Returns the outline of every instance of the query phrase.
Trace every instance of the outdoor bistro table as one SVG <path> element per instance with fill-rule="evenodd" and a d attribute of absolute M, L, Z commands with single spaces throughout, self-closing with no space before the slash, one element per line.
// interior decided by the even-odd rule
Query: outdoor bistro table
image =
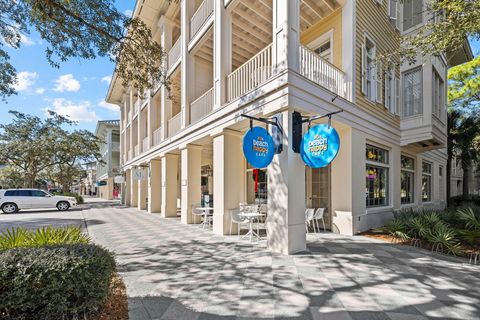
<path fill-rule="evenodd" d="M 247 219 L 250 223 L 249 228 L 249 232 L 245 235 L 243 236 L 245 237 L 249 236 L 250 237 L 250 241 L 253 241 L 253 236 L 260 238 L 258 234 L 253 230 L 253 223 L 256 217 L 257 218 L 262 217 L 266 215 L 261 213 L 255 212 L 246 212 L 244 213 L 239 213 L 238 215 Z"/>
<path fill-rule="evenodd" d="M 204 212 L 203 214 L 204 218 L 203 225 L 203 229 L 205 226 L 206 225 L 208 229 L 209 228 L 208 217 L 209 216 L 211 216 L 210 211 L 213 211 L 213 208 L 211 207 L 198 207 L 197 210 L 200 210 Z"/>

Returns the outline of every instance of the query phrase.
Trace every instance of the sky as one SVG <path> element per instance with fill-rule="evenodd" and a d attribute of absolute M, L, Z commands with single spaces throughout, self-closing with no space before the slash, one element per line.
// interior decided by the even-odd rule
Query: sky
<path fill-rule="evenodd" d="M 18 74 L 17 95 L 9 97 L 6 102 L 0 100 L 0 123 L 9 123 L 12 118 L 8 111 L 15 110 L 44 118 L 48 109 L 53 110 L 63 115 L 67 115 L 73 120 L 78 121 L 77 129 L 85 129 L 94 131 L 98 120 L 108 120 L 119 119 L 119 107 L 105 102 L 105 98 L 114 68 L 114 64 L 107 58 L 99 58 L 91 60 L 72 59 L 61 64 L 60 69 L 52 68 L 48 63 L 45 56 L 46 42 L 42 41 L 37 33 L 33 32 L 29 35 L 23 36 L 21 48 L 16 50 L 6 47 L 10 54 L 12 64 L 16 67 Z M 119 10 L 127 15 L 131 15 L 136 0 L 117 0 L 116 5 Z M 480 41 L 471 41 L 473 54 L 480 55 Z"/>
<path fill-rule="evenodd" d="M 44 118 L 48 109 L 55 111 L 63 115 L 67 115 L 73 120 L 78 121 L 76 128 L 94 131 L 98 120 L 106 120 L 119 119 L 120 115 L 118 106 L 106 103 L 105 99 L 109 84 L 115 65 L 107 58 L 98 58 L 94 60 L 71 59 L 61 63 L 60 68 L 52 68 L 45 57 L 46 42 L 33 30 L 31 34 L 22 36 L 22 43 L 20 49 L 15 49 L 5 46 L 11 58 L 11 62 L 16 69 L 18 82 L 16 87 L 18 94 L 8 97 L 6 101 L 0 101 L 0 123 L 9 123 L 12 118 L 8 111 L 15 110 Z M 136 0 L 116 0 L 116 5 L 119 10 L 127 15 L 131 15 Z"/>

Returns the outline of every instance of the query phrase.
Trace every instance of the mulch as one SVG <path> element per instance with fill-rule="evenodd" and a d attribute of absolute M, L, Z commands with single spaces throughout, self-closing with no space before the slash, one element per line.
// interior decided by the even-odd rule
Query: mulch
<path fill-rule="evenodd" d="M 111 280 L 111 294 L 103 307 L 100 311 L 100 313 L 90 318 L 89 320 L 128 320 L 128 305 L 125 285 L 122 279 L 118 274 L 114 274 Z"/>

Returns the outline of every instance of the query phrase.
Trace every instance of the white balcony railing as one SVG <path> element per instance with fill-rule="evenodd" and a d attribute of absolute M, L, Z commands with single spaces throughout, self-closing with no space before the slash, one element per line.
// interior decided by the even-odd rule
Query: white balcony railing
<path fill-rule="evenodd" d="M 231 101 L 243 95 L 261 84 L 267 80 L 272 76 L 272 43 L 265 48 L 245 63 L 230 74 L 227 78 L 227 89 L 228 87 L 227 96 L 228 100 Z"/>
<path fill-rule="evenodd" d="M 149 141 L 148 137 L 145 137 L 142 141 L 142 151 L 145 152 L 149 149 L 150 145 L 149 147 Z"/>
<path fill-rule="evenodd" d="M 204 0 L 200 5 L 199 7 L 192 17 L 190 23 L 190 39 L 192 39 L 205 23 L 208 19 L 213 13 L 214 7 L 214 0 Z"/>
<path fill-rule="evenodd" d="M 137 157 L 140 153 L 140 146 L 138 143 L 136 146 L 135 144 L 134 152 L 134 156 Z"/>
<path fill-rule="evenodd" d="M 199 120 L 206 115 L 212 111 L 214 100 L 214 92 L 213 87 L 207 91 L 194 101 L 192 102 L 190 107 L 191 123 L 193 123 Z"/>
<path fill-rule="evenodd" d="M 168 53 L 168 62 L 167 60 L 168 65 L 168 69 L 169 69 L 174 65 L 175 65 L 177 61 L 181 58 L 181 35 L 174 44 Z"/>
<path fill-rule="evenodd" d="M 154 145 L 158 145 L 162 140 L 162 128 L 161 126 L 153 132 L 153 143 Z"/>
<path fill-rule="evenodd" d="M 300 72 L 303 76 L 325 88 L 338 95 L 349 100 L 349 91 L 347 85 L 346 76 L 344 72 L 336 67 L 332 64 L 324 59 L 314 52 L 304 46 L 300 46 L 300 52 L 299 56 L 300 62 Z"/>
<path fill-rule="evenodd" d="M 168 136 L 170 137 L 180 131 L 181 127 L 181 112 L 178 113 L 178 114 L 173 117 L 169 120 L 168 121 L 168 128 L 167 126 L 168 132 Z"/>

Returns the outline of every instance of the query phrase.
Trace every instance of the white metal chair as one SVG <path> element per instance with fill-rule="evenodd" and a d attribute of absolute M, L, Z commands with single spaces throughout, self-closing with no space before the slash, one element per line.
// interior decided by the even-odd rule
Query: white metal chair
<path fill-rule="evenodd" d="M 232 233 L 232 229 L 233 223 L 239 224 L 238 225 L 238 236 L 240 239 L 240 234 L 241 226 L 242 224 L 249 225 L 250 221 L 247 219 L 246 219 L 240 215 L 242 213 L 241 209 L 238 208 L 230 210 L 231 217 L 230 230 L 230 236 Z"/>
<path fill-rule="evenodd" d="M 203 210 L 197 209 L 202 206 L 201 205 L 200 203 L 196 204 L 193 204 L 191 210 L 192 210 L 193 220 L 195 224 L 197 220 L 195 219 L 198 217 L 200 217 L 200 222 L 204 214 Z"/>
<path fill-rule="evenodd" d="M 323 225 L 324 232 L 326 231 L 324 219 L 324 216 L 325 208 L 317 208 L 315 211 L 313 218 L 313 222 L 317 224 L 317 228 L 318 232 L 320 230 L 319 225 L 318 219 L 319 220 L 321 220 Z"/>
<path fill-rule="evenodd" d="M 305 221 L 306 229 L 307 233 L 309 233 L 309 229 L 308 229 L 310 225 L 310 222 L 312 222 L 313 226 L 314 233 L 315 231 L 316 233 L 315 224 L 313 221 L 315 212 L 315 209 L 313 208 L 307 208 L 305 212 Z"/>

